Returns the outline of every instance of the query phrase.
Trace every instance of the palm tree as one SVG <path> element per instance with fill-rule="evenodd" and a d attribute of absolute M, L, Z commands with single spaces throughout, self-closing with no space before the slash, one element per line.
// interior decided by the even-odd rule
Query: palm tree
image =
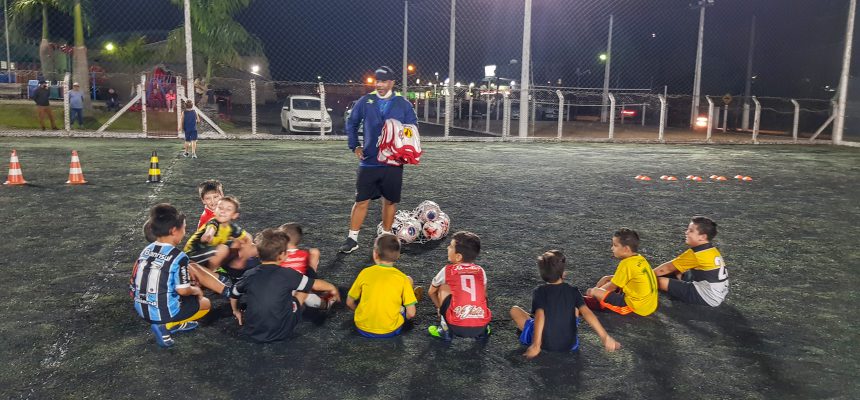
<path fill-rule="evenodd" d="M 84 27 L 90 28 L 89 20 L 84 18 L 83 14 L 82 0 L 74 0 L 72 3 L 72 12 L 74 20 L 74 42 L 73 65 L 74 81 L 79 83 L 84 90 L 89 91 L 90 87 L 90 80 L 87 55 L 87 48 L 84 39 Z M 84 96 L 85 102 L 85 108 L 89 109 L 91 106 L 91 96 Z"/>
<path fill-rule="evenodd" d="M 12 11 L 13 23 L 19 27 L 35 19 L 38 13 L 40 13 L 42 25 L 42 35 L 39 47 L 39 55 L 42 75 L 48 79 L 55 79 L 55 69 L 52 49 L 50 48 L 49 37 L 49 32 L 48 13 L 50 9 L 61 9 L 61 4 L 56 0 L 15 0 L 11 8 Z"/>
<path fill-rule="evenodd" d="M 252 35 L 233 19 L 233 14 L 247 7 L 252 0 L 191 0 L 192 36 L 193 50 L 195 54 L 201 56 L 206 67 L 205 79 L 206 83 L 211 79 L 213 68 L 219 65 L 225 65 L 241 68 L 241 57 L 245 55 L 257 55 L 262 53 L 262 46 L 259 40 Z M 176 29 L 169 34 L 167 50 L 172 53 L 184 52 L 185 47 L 184 26 Z M 171 0 L 175 5 L 183 6 L 183 0 Z"/>

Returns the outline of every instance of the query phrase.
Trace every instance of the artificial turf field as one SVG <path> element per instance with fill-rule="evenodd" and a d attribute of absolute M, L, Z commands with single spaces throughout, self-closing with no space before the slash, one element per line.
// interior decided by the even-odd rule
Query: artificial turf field
<path fill-rule="evenodd" d="M 436 311 L 426 297 L 419 305 L 415 329 L 394 340 L 368 340 L 353 332 L 351 313 L 339 308 L 322 324 L 303 323 L 291 341 L 262 345 L 241 341 L 227 302 L 219 299 L 197 331 L 175 336 L 176 347 L 164 350 L 156 345 L 147 325 L 135 315 L 126 289 L 132 263 L 145 245 L 141 230 L 149 205 L 171 201 L 195 223 L 202 209 L 195 185 L 205 178 L 216 178 L 243 201 L 239 224 L 252 232 L 296 220 L 305 226 L 305 243 L 322 249 L 321 277 L 344 287 L 368 264 L 379 211 L 375 202 L 360 238 L 361 249 L 345 257 L 334 254 L 345 234 L 354 190 L 355 159 L 341 142 L 248 141 L 202 141 L 198 160 L 176 158 L 180 142 L 159 140 L 0 138 L 2 155 L 17 148 L 28 187 L 0 187 L 4 240 L 0 241 L 0 337 L 0 360 L 6 367 L 0 377 L 0 397 L 5 398 L 392 398 L 858 398 L 860 375 L 857 225 L 860 220 L 860 150 L 821 146 L 692 146 L 593 144 L 426 143 L 421 167 L 406 167 L 402 208 L 412 208 L 424 199 L 435 200 L 452 219 L 452 230 L 471 230 L 481 235 L 484 249 L 478 261 L 487 270 L 493 334 L 486 344 L 461 338 L 448 345 L 426 335 Z M 583 290 L 616 266 L 609 249 L 611 232 L 623 225 L 637 230 L 642 238 L 641 253 L 655 266 L 684 250 L 683 230 L 693 214 L 709 215 L 720 225 L 716 241 L 726 260 L 731 284 L 729 299 L 718 308 L 684 305 L 661 295 L 658 311 L 646 318 L 597 313 L 600 321 L 625 348 L 615 353 L 606 353 L 587 324 L 580 326 L 581 353 L 573 354 L 544 353 L 532 362 L 524 359 L 507 312 L 512 305 L 530 306 L 532 288 L 541 283 L 534 259 L 546 249 L 561 248 L 569 260 L 568 280 Z M 445 241 L 406 246 L 398 267 L 425 287 L 446 260 Z M 637 175 L 752 175 L 754 182 L 637 182 Z M 79 150 L 88 186 L 65 186 L 71 149 Z M 150 151 L 158 150 L 164 183 L 146 185 Z"/>

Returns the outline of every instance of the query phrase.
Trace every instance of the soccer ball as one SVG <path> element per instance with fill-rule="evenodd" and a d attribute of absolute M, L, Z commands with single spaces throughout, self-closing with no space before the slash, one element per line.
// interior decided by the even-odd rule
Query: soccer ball
<path fill-rule="evenodd" d="M 406 218 L 401 220 L 399 219 L 391 229 L 401 242 L 407 244 L 416 241 L 420 236 L 422 228 L 421 224 L 416 218 Z"/>
<path fill-rule="evenodd" d="M 428 221 L 423 223 L 422 232 L 424 237 L 430 240 L 438 240 L 445 236 L 445 227 L 438 221 Z"/>
<path fill-rule="evenodd" d="M 441 225 L 443 232 L 441 236 L 442 237 L 446 236 L 449 231 L 450 225 L 450 219 L 446 213 L 442 212 L 440 212 L 435 221 L 436 222 L 437 222 Z"/>
<path fill-rule="evenodd" d="M 437 203 L 427 200 L 426 200 L 419 204 L 416 210 L 419 220 L 423 222 L 434 221 L 438 216 L 441 212 L 441 210 Z"/>

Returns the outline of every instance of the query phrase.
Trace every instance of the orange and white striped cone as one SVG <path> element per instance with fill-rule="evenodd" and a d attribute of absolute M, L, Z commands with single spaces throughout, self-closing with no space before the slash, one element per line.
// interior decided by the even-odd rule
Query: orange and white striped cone
<path fill-rule="evenodd" d="M 157 152 L 153 151 L 151 156 L 149 172 L 147 183 L 157 183 L 161 182 L 161 172 L 159 166 L 159 162 Z"/>
<path fill-rule="evenodd" d="M 10 160 L 10 166 L 7 180 L 4 183 L 4 185 L 23 185 L 28 184 L 23 177 L 18 157 L 16 152 L 13 148 Z"/>
<path fill-rule="evenodd" d="M 86 184 L 87 182 L 84 178 L 82 171 L 78 154 L 74 149 L 72 153 L 69 172 L 69 177 L 66 184 L 77 185 L 82 184 Z"/>

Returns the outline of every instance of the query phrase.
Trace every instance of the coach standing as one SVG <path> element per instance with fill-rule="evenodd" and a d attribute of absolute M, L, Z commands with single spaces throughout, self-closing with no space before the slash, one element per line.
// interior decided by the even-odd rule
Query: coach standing
<path fill-rule="evenodd" d="M 403 166 L 390 166 L 377 161 L 378 147 L 377 143 L 386 119 L 395 119 L 404 124 L 417 124 L 417 117 L 411 104 L 399 94 L 394 92 L 395 74 L 389 66 L 382 66 L 375 70 L 376 91 L 361 97 L 357 102 L 346 123 L 349 147 L 360 161 L 357 173 L 355 202 L 352 208 L 348 236 L 339 251 L 345 253 L 350 253 L 358 248 L 358 234 L 367 214 L 370 201 L 382 197 L 382 224 L 385 231 L 391 230 L 398 203 L 400 203 L 403 172 Z M 363 122 L 363 141 L 359 142 L 358 130 Z"/>

